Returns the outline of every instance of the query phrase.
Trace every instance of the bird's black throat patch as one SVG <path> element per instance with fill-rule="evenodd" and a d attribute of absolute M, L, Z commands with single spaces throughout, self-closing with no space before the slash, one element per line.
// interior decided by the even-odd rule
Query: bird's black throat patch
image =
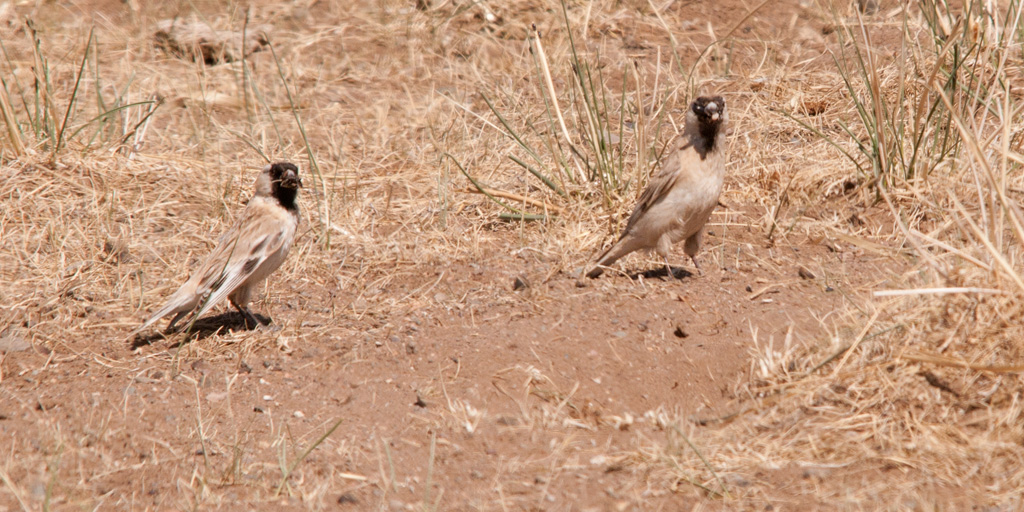
<path fill-rule="evenodd" d="M 702 161 L 706 158 L 708 152 L 716 150 L 716 145 L 718 141 L 718 136 L 723 126 L 725 115 L 725 100 L 720 96 L 702 96 L 695 99 L 690 108 L 696 119 L 698 139 L 692 142 Z"/>
<path fill-rule="evenodd" d="M 281 206 L 289 210 L 297 210 L 297 198 L 298 188 L 287 188 L 276 185 L 275 186 L 273 194 Z"/>
<path fill-rule="evenodd" d="M 721 122 L 701 122 L 699 126 L 700 143 L 695 146 L 703 161 L 706 157 L 707 153 L 716 149 L 717 136 L 721 127 Z"/>
<path fill-rule="evenodd" d="M 294 164 L 287 162 L 279 162 L 270 165 L 270 174 L 272 185 L 272 194 L 278 201 L 281 206 L 292 211 L 298 210 L 296 200 L 299 186 L 301 185 L 298 175 L 298 168 Z M 288 181 L 290 186 L 282 186 L 284 181 Z"/>

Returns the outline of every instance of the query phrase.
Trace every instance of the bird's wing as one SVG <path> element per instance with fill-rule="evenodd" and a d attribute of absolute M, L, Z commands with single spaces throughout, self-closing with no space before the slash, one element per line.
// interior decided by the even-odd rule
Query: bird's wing
<path fill-rule="evenodd" d="M 627 222 L 626 227 L 623 231 L 623 235 L 629 232 L 634 226 L 652 206 L 664 199 L 675 186 L 678 180 L 686 174 L 681 167 L 690 164 L 687 153 L 694 153 L 691 142 L 683 140 L 675 149 L 656 175 L 652 179 L 640 197 L 636 207 Z"/>
<path fill-rule="evenodd" d="M 202 274 L 196 292 L 202 297 L 201 306 L 195 317 L 200 317 L 250 278 L 270 256 L 280 251 L 287 251 L 294 237 L 297 223 L 289 213 L 277 205 L 258 197 L 252 199 L 237 224 L 222 237 L 218 245 L 200 269 Z"/>

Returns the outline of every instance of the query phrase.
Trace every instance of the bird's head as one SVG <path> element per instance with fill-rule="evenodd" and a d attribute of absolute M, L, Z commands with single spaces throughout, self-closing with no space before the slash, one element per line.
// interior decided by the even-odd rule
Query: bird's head
<path fill-rule="evenodd" d="M 278 162 L 267 166 L 264 170 L 265 173 L 269 173 L 269 176 L 272 186 L 277 187 L 294 190 L 302 186 L 302 182 L 298 175 L 298 168 L 294 164 L 287 162 Z"/>
<path fill-rule="evenodd" d="M 702 124 L 716 125 L 722 122 L 726 118 L 725 105 L 724 99 L 720 96 L 701 96 L 694 100 L 690 108 L 691 111 L 698 121 Z"/>
<path fill-rule="evenodd" d="M 294 207 L 298 192 L 298 188 L 303 185 L 298 175 L 298 169 L 294 164 L 286 162 L 278 162 L 265 166 L 256 181 L 255 196 L 267 197 L 271 196 L 276 198 L 283 207 L 290 208 Z"/>

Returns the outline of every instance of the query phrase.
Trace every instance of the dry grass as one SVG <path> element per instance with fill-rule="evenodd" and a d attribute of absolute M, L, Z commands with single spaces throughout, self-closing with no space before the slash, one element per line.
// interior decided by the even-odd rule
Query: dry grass
<path fill-rule="evenodd" d="M 836 102 L 853 106 L 878 99 L 887 115 L 935 106 L 952 114 L 944 127 L 936 119 L 915 129 L 924 131 L 920 166 L 906 172 L 893 161 L 891 170 L 875 167 L 876 179 L 888 182 L 878 197 L 890 206 L 894 227 L 891 238 L 900 241 L 918 264 L 887 288 L 908 288 L 907 293 L 877 292 L 842 322 L 827 344 L 801 348 L 789 340 L 755 340 L 749 381 L 740 384 L 738 392 L 748 398 L 726 427 L 700 435 L 716 468 L 743 483 L 732 489 L 753 498 L 774 495 L 755 480 L 767 470 L 803 472 L 799 490 L 823 504 L 873 508 L 885 503 L 894 508 L 926 509 L 946 499 L 958 507 L 983 503 L 1020 507 L 1021 379 L 1020 338 L 1022 221 L 1018 194 L 1021 184 L 1019 144 L 1013 139 L 1019 128 L 1019 98 L 1012 72 L 1020 63 L 1019 5 L 1013 3 L 1007 11 L 992 12 L 972 3 L 975 11 L 957 18 L 959 11 L 938 8 L 939 14 L 961 22 L 938 43 L 929 43 L 932 34 L 918 10 L 911 10 L 905 31 L 909 57 L 891 50 L 869 50 L 875 60 L 865 82 L 854 84 L 856 97 Z M 954 72 L 967 84 L 943 90 L 936 60 L 955 61 L 954 52 L 972 52 L 964 67 Z M 681 456 L 674 477 L 710 479 L 697 456 Z M 815 129 L 842 142 L 841 133 L 828 127 L 832 118 L 851 124 L 857 114 L 840 112 L 836 118 L 823 117 Z M 953 154 L 941 156 L 929 140 L 946 129 Z M 866 29 L 877 36 L 900 26 L 871 19 Z M 829 190 L 836 174 L 820 173 L 813 190 Z M 865 22 L 852 16 L 838 19 L 857 32 Z M 914 146 L 905 140 L 891 141 L 909 155 Z M 884 484 L 865 475 L 876 470 L 886 475 Z M 862 142 L 876 133 L 854 127 Z M 901 104 L 901 87 L 914 91 Z M 846 481 L 847 485 L 828 484 L 835 479 Z M 918 136 L 908 125 L 907 138 Z M 669 452 L 653 452 L 654 459 Z"/>
<path fill-rule="evenodd" d="M 869 30 L 878 49 L 878 93 L 891 100 L 903 81 L 917 94 L 942 101 L 927 77 L 936 57 L 919 49 L 914 73 L 900 69 L 899 44 L 930 37 L 919 6 L 887 5 L 868 17 L 791 2 L 799 17 L 736 2 L 728 7 L 755 13 L 740 25 L 696 22 L 693 12 L 719 13 L 712 5 L 567 5 L 577 51 L 605 78 L 601 88 L 643 114 L 620 148 L 629 187 L 609 191 L 587 180 L 561 198 L 507 157 L 521 151 L 483 99 L 535 144 L 587 144 L 586 110 L 573 106 L 569 40 L 560 2 L 519 0 L 503 4 L 435 2 L 285 3 L 224 11 L 217 2 L 155 7 L 126 2 L 0 6 L 3 41 L 0 149 L 0 338 L 30 340 L 32 357 L 0 352 L 0 396 L 39 436 L 5 441 L 0 503 L 12 509 L 135 506 L 120 491 L 144 494 L 150 486 L 124 475 L 161 475 L 175 489 L 142 506 L 154 508 L 255 507 L 332 508 L 341 496 L 359 496 L 362 506 L 448 509 L 460 483 L 436 471 L 438 458 L 472 457 L 488 448 L 473 432 L 497 432 L 510 451 L 491 480 L 477 484 L 496 498 L 456 504 L 468 509 L 573 507 L 546 498 L 590 467 L 621 477 L 614 492 L 588 484 L 609 503 L 672 507 L 678 495 L 708 508 L 754 507 L 766 502 L 840 508 L 922 508 L 971 504 L 1020 506 L 1022 356 L 1021 212 L 1020 25 L 996 37 L 1007 13 L 972 14 L 952 38 L 981 47 L 970 65 L 977 82 L 950 97 L 952 116 L 944 128 L 964 143 L 925 174 L 864 173 L 807 125 L 857 155 L 843 123 L 859 138 L 871 132 L 857 125 L 856 99 L 871 85 L 855 84 L 852 98 L 825 49 L 839 50 L 836 23 Z M 476 384 L 499 389 L 509 410 L 487 410 L 478 394 L 449 391 L 468 382 L 459 363 L 439 356 L 435 380 L 410 384 L 434 406 L 393 431 L 348 411 L 341 378 L 329 415 L 300 394 L 302 372 L 344 373 L 348 366 L 413 350 L 396 340 L 403 324 L 429 307 L 473 315 L 473 304 L 537 311 L 563 300 L 537 289 L 521 301 L 496 293 L 507 283 L 481 285 L 455 300 L 440 283 L 445 275 L 498 252 L 548 262 L 540 281 L 576 270 L 617 231 L 688 100 L 697 92 L 721 92 L 732 109 L 730 177 L 714 229 L 760 230 L 767 244 L 824 242 L 850 246 L 905 273 L 874 277 L 856 289 L 848 276 L 829 276 L 855 306 L 821 318 L 822 337 L 767 339 L 752 328 L 749 374 L 733 385 L 735 413 L 700 424 L 670 404 L 640 414 L 600 412 L 547 368 L 516 364 Z M 265 159 L 298 161 L 305 175 L 304 230 L 274 289 L 254 306 L 273 315 L 279 330 L 257 333 L 217 331 L 192 341 L 125 353 L 123 336 L 177 285 L 233 219 Z M 177 16 L 204 20 L 220 31 L 270 25 L 270 48 L 235 62 L 207 65 L 163 53 L 152 41 L 156 21 Z M 279 388 L 240 389 L 223 369 L 308 349 L 311 339 L 319 344 Z M 456 165 L 535 212 L 545 203 L 560 209 L 559 217 L 538 222 L 498 221 L 499 207 L 474 193 Z M 536 22 L 570 133 L 553 125 L 528 39 Z M 58 398 L 45 394 L 48 381 L 78 378 L 83 384 L 61 400 L 95 405 L 72 425 L 45 414 Z M 288 412 L 243 417 L 237 393 L 263 404 L 261 389 L 276 389 Z M 999 293 L 926 293 L 873 298 L 871 290 L 978 287 Z M 126 379 L 113 403 L 89 393 L 107 374 Z M 540 155 L 544 165 L 580 169 L 582 159 L 555 150 Z M 514 453 L 514 442 L 548 437 L 545 456 Z M 178 412 L 147 406 L 136 393 L 187 405 Z M 719 267 L 741 258 L 722 245 L 707 251 Z M 870 207 L 880 205 L 890 214 L 884 221 L 863 221 Z M 45 373 L 60 364 L 81 370 L 77 376 Z M 132 434 L 140 423 L 153 426 L 144 442 Z M 23 19 L 38 29 L 39 51 Z M 351 421 L 368 432 L 344 432 Z M 109 351 L 82 340 L 109 342 Z M 608 434 L 602 445 L 587 434 Z"/>

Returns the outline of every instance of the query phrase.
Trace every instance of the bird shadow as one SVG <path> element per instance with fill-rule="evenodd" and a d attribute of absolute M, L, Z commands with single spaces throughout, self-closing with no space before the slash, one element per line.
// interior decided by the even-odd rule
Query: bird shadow
<path fill-rule="evenodd" d="M 664 266 L 652 269 L 634 273 L 629 276 L 631 280 L 636 280 L 640 278 L 648 279 L 657 278 L 661 279 L 669 277 L 669 272 Z M 672 267 L 672 278 L 680 280 L 685 278 L 689 278 L 695 275 L 684 268 Z"/>
<path fill-rule="evenodd" d="M 170 332 L 165 331 L 153 333 L 148 335 L 138 334 L 131 341 L 132 350 L 151 345 L 158 341 L 169 339 L 175 334 L 184 333 L 184 337 L 170 347 L 177 348 L 189 343 L 207 338 L 225 330 L 256 330 L 262 326 L 253 326 L 241 312 L 232 311 L 198 319 L 192 324 L 190 330 L 187 322 Z M 268 317 L 258 314 L 253 314 L 265 327 L 273 321 Z"/>

